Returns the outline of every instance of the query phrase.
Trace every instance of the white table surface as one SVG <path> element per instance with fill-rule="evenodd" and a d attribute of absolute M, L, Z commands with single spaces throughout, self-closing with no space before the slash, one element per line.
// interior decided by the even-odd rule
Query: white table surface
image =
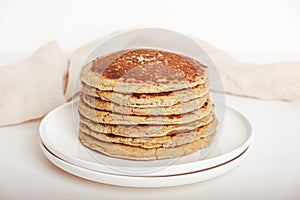
<path fill-rule="evenodd" d="M 248 117 L 252 124 L 255 136 L 251 150 L 245 161 L 234 170 L 224 175 L 208 181 L 180 187 L 148 189 L 131 188 L 112 186 L 85 180 L 69 174 L 53 165 L 43 154 L 39 146 L 39 134 L 38 129 L 39 121 L 26 123 L 19 125 L 0 128 L 0 156 L 1 160 L 0 171 L 0 199 L 6 200 L 15 199 L 31 200 L 38 199 L 99 199 L 104 200 L 133 199 L 170 199 L 174 200 L 181 199 L 246 199 L 300 199 L 300 125 L 300 102 L 289 103 L 283 102 L 272 102 L 245 98 L 227 95 L 227 104 L 235 108 Z"/>

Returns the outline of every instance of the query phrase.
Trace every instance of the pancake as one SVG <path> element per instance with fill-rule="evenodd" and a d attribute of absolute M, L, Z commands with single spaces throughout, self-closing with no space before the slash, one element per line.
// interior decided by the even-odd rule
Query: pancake
<path fill-rule="evenodd" d="M 208 95 L 208 81 L 204 84 L 198 85 L 194 87 L 186 89 L 174 91 L 157 93 L 143 93 L 145 94 L 137 93 L 127 94 L 110 91 L 102 91 L 100 90 L 82 83 L 83 93 L 91 96 L 100 98 L 101 100 L 108 101 L 115 103 L 122 106 L 137 107 L 160 107 L 171 106 L 175 105 L 179 103 L 183 103 L 194 99 L 204 97 L 202 96 Z"/>
<path fill-rule="evenodd" d="M 155 93 L 166 92 L 194 87 L 197 85 L 204 84 L 207 79 L 207 67 L 195 60 L 184 56 L 169 52 L 151 49 L 133 49 L 131 50 L 123 50 L 99 58 L 84 66 L 81 73 L 81 81 L 86 84 L 100 90 L 117 92 L 122 93 Z"/>
<path fill-rule="evenodd" d="M 153 116 L 149 115 L 148 116 L 132 115 L 124 115 L 110 112 L 96 109 L 91 107 L 87 105 L 80 99 L 78 110 L 80 114 L 86 118 L 98 123 L 115 124 L 133 125 L 138 124 L 179 124 L 186 123 L 198 120 L 210 114 L 214 107 L 209 100 L 199 109 L 189 113 L 178 115 Z"/>
<path fill-rule="evenodd" d="M 199 127 L 209 124 L 215 117 L 212 112 L 209 115 L 199 120 L 184 124 L 157 125 L 117 125 L 98 123 L 92 121 L 80 115 L 80 123 L 84 124 L 90 129 L 96 132 L 107 134 L 112 134 L 124 137 L 158 137 L 176 134 L 179 132 L 191 131 L 196 129 Z"/>
<path fill-rule="evenodd" d="M 192 58 L 166 51 L 150 49 L 126 49 L 96 59 L 84 66 L 80 75 L 83 91 L 77 108 L 80 116 L 79 139 L 83 145 L 96 151 L 113 157 L 136 160 L 151 160 L 172 158 L 187 155 L 210 145 L 215 136 L 218 123 L 213 112 L 214 106 L 211 102 L 208 83 L 207 67 Z"/>
<path fill-rule="evenodd" d="M 160 148 L 162 147 L 167 148 L 174 147 L 190 143 L 196 140 L 198 140 L 202 137 L 206 137 L 214 132 L 218 124 L 215 118 L 211 123 L 191 131 L 186 131 L 171 135 L 159 137 L 148 137 L 144 138 L 138 137 L 139 138 L 127 137 L 123 137 L 111 134 L 105 134 L 93 131 L 84 124 L 80 124 L 80 131 L 87 135 L 94 137 L 94 138 L 104 142 L 118 143 L 127 145 L 140 147 L 148 149 L 155 148 Z"/>
<path fill-rule="evenodd" d="M 91 149 L 106 155 L 113 157 L 126 159 L 137 160 L 151 160 L 164 159 L 178 157 L 190 154 L 202 148 L 205 148 L 209 146 L 215 137 L 215 133 L 212 134 L 206 137 L 201 138 L 192 142 L 188 144 L 183 145 L 171 148 L 158 148 L 146 149 L 141 147 L 137 147 L 121 144 L 112 143 L 104 142 L 98 140 L 91 136 L 85 134 L 80 131 L 78 136 L 82 144 L 87 147 Z"/>
<path fill-rule="evenodd" d="M 206 95 L 201 98 L 196 99 L 183 103 L 176 104 L 172 106 L 164 107 L 142 108 L 143 107 L 136 108 L 138 107 L 126 107 L 115 104 L 108 101 L 104 101 L 98 98 L 92 97 L 88 95 L 82 95 L 82 98 L 83 102 L 91 107 L 101 110 L 117 113 L 121 114 L 132 115 L 153 115 L 151 116 L 160 115 L 175 115 L 187 113 L 201 108 L 208 99 L 209 95 Z"/>

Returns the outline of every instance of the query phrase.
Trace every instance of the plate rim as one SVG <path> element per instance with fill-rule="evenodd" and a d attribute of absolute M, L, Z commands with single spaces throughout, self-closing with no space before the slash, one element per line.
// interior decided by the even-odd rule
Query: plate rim
<path fill-rule="evenodd" d="M 145 176 L 129 176 L 125 175 L 111 174 L 95 171 L 78 166 L 68 162 L 58 157 L 51 152 L 40 142 L 40 146 L 44 154 L 51 163 L 62 170 L 68 173 L 81 178 L 95 182 L 100 183 L 111 185 L 127 187 L 152 188 L 163 187 L 171 187 L 191 184 L 201 182 L 218 177 L 232 170 L 240 164 L 246 158 L 250 151 L 252 147 L 251 143 L 243 152 L 233 159 L 213 168 L 189 173 L 176 175 L 166 176 L 157 176 L 153 177 Z M 187 181 L 181 181 L 186 177 Z M 98 180 L 101 175 L 102 180 Z M 88 173 L 88 176 L 84 175 L 84 174 Z M 127 181 L 127 184 L 123 183 Z"/>

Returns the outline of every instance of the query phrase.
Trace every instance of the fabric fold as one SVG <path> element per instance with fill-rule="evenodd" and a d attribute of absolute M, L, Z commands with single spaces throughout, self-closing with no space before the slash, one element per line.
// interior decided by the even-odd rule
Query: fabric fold
<path fill-rule="evenodd" d="M 1 67 L 0 72 L 0 89 L 1 93 L 0 104 L 0 126 L 15 124 L 34 119 L 40 118 L 53 109 L 66 101 L 63 92 L 65 85 L 65 76 L 67 72 L 67 59 L 61 48 L 59 46 L 57 42 L 51 41 L 40 48 L 31 56 L 24 60 L 5 67 Z"/>

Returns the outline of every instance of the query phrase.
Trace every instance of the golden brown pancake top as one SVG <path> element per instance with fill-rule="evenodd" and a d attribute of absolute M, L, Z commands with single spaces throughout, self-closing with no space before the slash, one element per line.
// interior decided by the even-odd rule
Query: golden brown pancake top
<path fill-rule="evenodd" d="M 204 77 L 206 72 L 206 66 L 191 58 L 173 53 L 159 50 L 147 49 L 133 49 L 131 50 L 124 50 L 101 57 L 93 61 L 91 70 L 96 73 L 101 73 L 103 77 L 110 79 L 122 79 L 129 83 L 139 81 L 146 82 L 163 83 L 161 84 L 172 82 L 174 83 L 183 81 L 194 82 L 197 77 Z"/>

